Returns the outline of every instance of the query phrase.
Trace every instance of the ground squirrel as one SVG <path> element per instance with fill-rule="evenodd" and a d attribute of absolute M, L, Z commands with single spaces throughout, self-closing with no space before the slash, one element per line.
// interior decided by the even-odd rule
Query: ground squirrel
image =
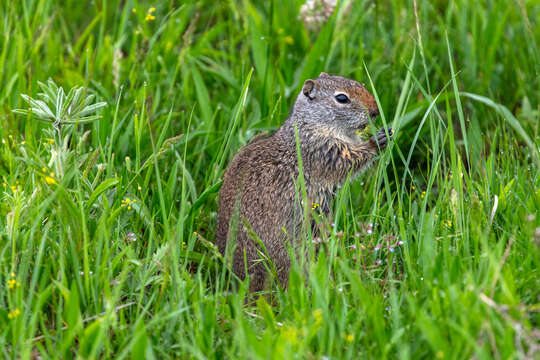
<path fill-rule="evenodd" d="M 388 139 L 383 128 L 366 142 L 357 132 L 368 125 L 370 117 L 375 118 L 379 113 L 375 99 L 360 82 L 322 72 L 316 80 L 306 80 L 289 116 L 284 123 L 273 135 L 266 137 L 258 136 L 238 152 L 226 170 L 219 194 L 219 205 L 217 231 L 217 244 L 221 253 L 225 254 L 227 245 L 234 244 L 233 261 L 233 271 L 244 280 L 247 271 L 250 276 L 250 292 L 264 290 L 267 272 L 260 255 L 260 247 L 248 232 L 255 233 L 265 246 L 267 254 L 273 262 L 282 286 L 287 287 L 290 261 L 286 243 L 297 238 L 303 222 L 303 206 L 299 204 L 297 178 L 299 174 L 295 132 L 296 124 L 308 200 L 315 202 L 323 214 L 329 214 L 334 189 L 344 181 L 350 173 L 354 174 L 368 165 L 382 148 L 386 147 Z M 236 224 L 234 230 L 230 224 Z M 388 134 L 393 133 L 389 127 Z"/>

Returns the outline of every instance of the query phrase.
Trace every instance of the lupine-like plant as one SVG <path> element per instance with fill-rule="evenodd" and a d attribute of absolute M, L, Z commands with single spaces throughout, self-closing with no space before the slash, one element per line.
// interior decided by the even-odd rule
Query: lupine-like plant
<path fill-rule="evenodd" d="M 64 173 L 64 165 L 69 152 L 68 146 L 69 142 L 68 132 L 63 131 L 66 127 L 91 122 L 102 117 L 94 113 L 108 104 L 105 102 L 98 102 L 94 103 L 95 95 L 87 93 L 85 88 L 77 86 L 73 87 L 67 94 L 62 87 L 57 85 L 53 80 L 49 78 L 46 83 L 37 82 L 42 91 L 38 96 L 37 100 L 25 94 L 21 94 L 22 98 L 28 103 L 30 109 L 15 109 L 13 112 L 21 115 L 30 116 L 38 120 L 49 123 L 53 126 L 44 130 L 49 135 L 51 144 L 55 144 L 51 150 L 51 157 L 50 164 L 55 166 L 56 173 L 61 177 Z"/>

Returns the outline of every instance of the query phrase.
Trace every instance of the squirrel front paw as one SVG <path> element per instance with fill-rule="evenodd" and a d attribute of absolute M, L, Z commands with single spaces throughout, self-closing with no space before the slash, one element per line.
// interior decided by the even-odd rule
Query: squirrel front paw
<path fill-rule="evenodd" d="M 380 150 L 384 149 L 387 145 L 390 137 L 393 135 L 392 129 L 390 126 L 388 129 L 388 138 L 387 136 L 384 128 L 381 128 L 379 132 L 374 136 L 371 137 L 370 141 L 375 148 Z"/>

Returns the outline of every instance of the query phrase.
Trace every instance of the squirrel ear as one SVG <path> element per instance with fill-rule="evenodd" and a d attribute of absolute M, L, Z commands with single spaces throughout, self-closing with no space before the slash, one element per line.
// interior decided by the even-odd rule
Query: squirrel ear
<path fill-rule="evenodd" d="M 307 80 L 306 80 L 303 86 L 302 92 L 305 96 L 311 100 L 314 100 L 315 81 L 309 79 Z"/>
<path fill-rule="evenodd" d="M 325 72 L 321 72 L 319 76 L 320 77 L 328 77 L 329 75 Z"/>

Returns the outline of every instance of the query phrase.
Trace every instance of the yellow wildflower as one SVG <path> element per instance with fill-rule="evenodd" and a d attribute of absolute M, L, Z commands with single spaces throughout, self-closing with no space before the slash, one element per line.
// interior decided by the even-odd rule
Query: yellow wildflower
<path fill-rule="evenodd" d="M 293 44 L 294 42 L 294 40 L 292 36 L 288 36 L 284 37 L 284 42 L 288 44 Z"/>
<path fill-rule="evenodd" d="M 136 7 L 135 9 L 134 7 L 132 10 L 133 13 L 136 13 L 137 11 Z"/>
<path fill-rule="evenodd" d="M 348 342 L 353 342 L 354 340 L 354 335 L 355 334 L 351 333 L 345 336 L 345 340 Z"/>
<path fill-rule="evenodd" d="M 20 315 L 20 313 L 21 313 L 19 309 L 14 309 L 14 310 L 8 313 L 8 317 L 9 319 L 13 319 Z"/>
<path fill-rule="evenodd" d="M 155 20 L 155 16 L 151 15 L 152 14 L 147 14 L 145 18 L 145 21 L 151 21 Z"/>
<path fill-rule="evenodd" d="M 122 200 L 121 208 L 127 207 L 128 210 L 131 210 L 132 208 L 131 204 L 136 203 L 137 200 L 135 199 L 131 199 L 127 197 L 126 198 Z"/>
<path fill-rule="evenodd" d="M 154 7 L 150 7 L 152 8 L 149 8 L 148 12 L 149 14 L 153 13 L 156 9 Z"/>
<path fill-rule="evenodd" d="M 52 176 L 45 176 L 45 180 L 47 184 L 52 185 L 52 184 L 56 184 L 57 182 L 54 177 L 54 173 L 51 173 Z"/>
<path fill-rule="evenodd" d="M 19 282 L 15 279 L 12 279 L 8 280 L 8 288 L 10 289 L 14 289 L 16 287 L 20 287 L 20 282 Z"/>
<path fill-rule="evenodd" d="M 48 138 L 46 139 L 49 144 L 54 144 L 55 142 L 55 140 L 51 138 Z"/>

